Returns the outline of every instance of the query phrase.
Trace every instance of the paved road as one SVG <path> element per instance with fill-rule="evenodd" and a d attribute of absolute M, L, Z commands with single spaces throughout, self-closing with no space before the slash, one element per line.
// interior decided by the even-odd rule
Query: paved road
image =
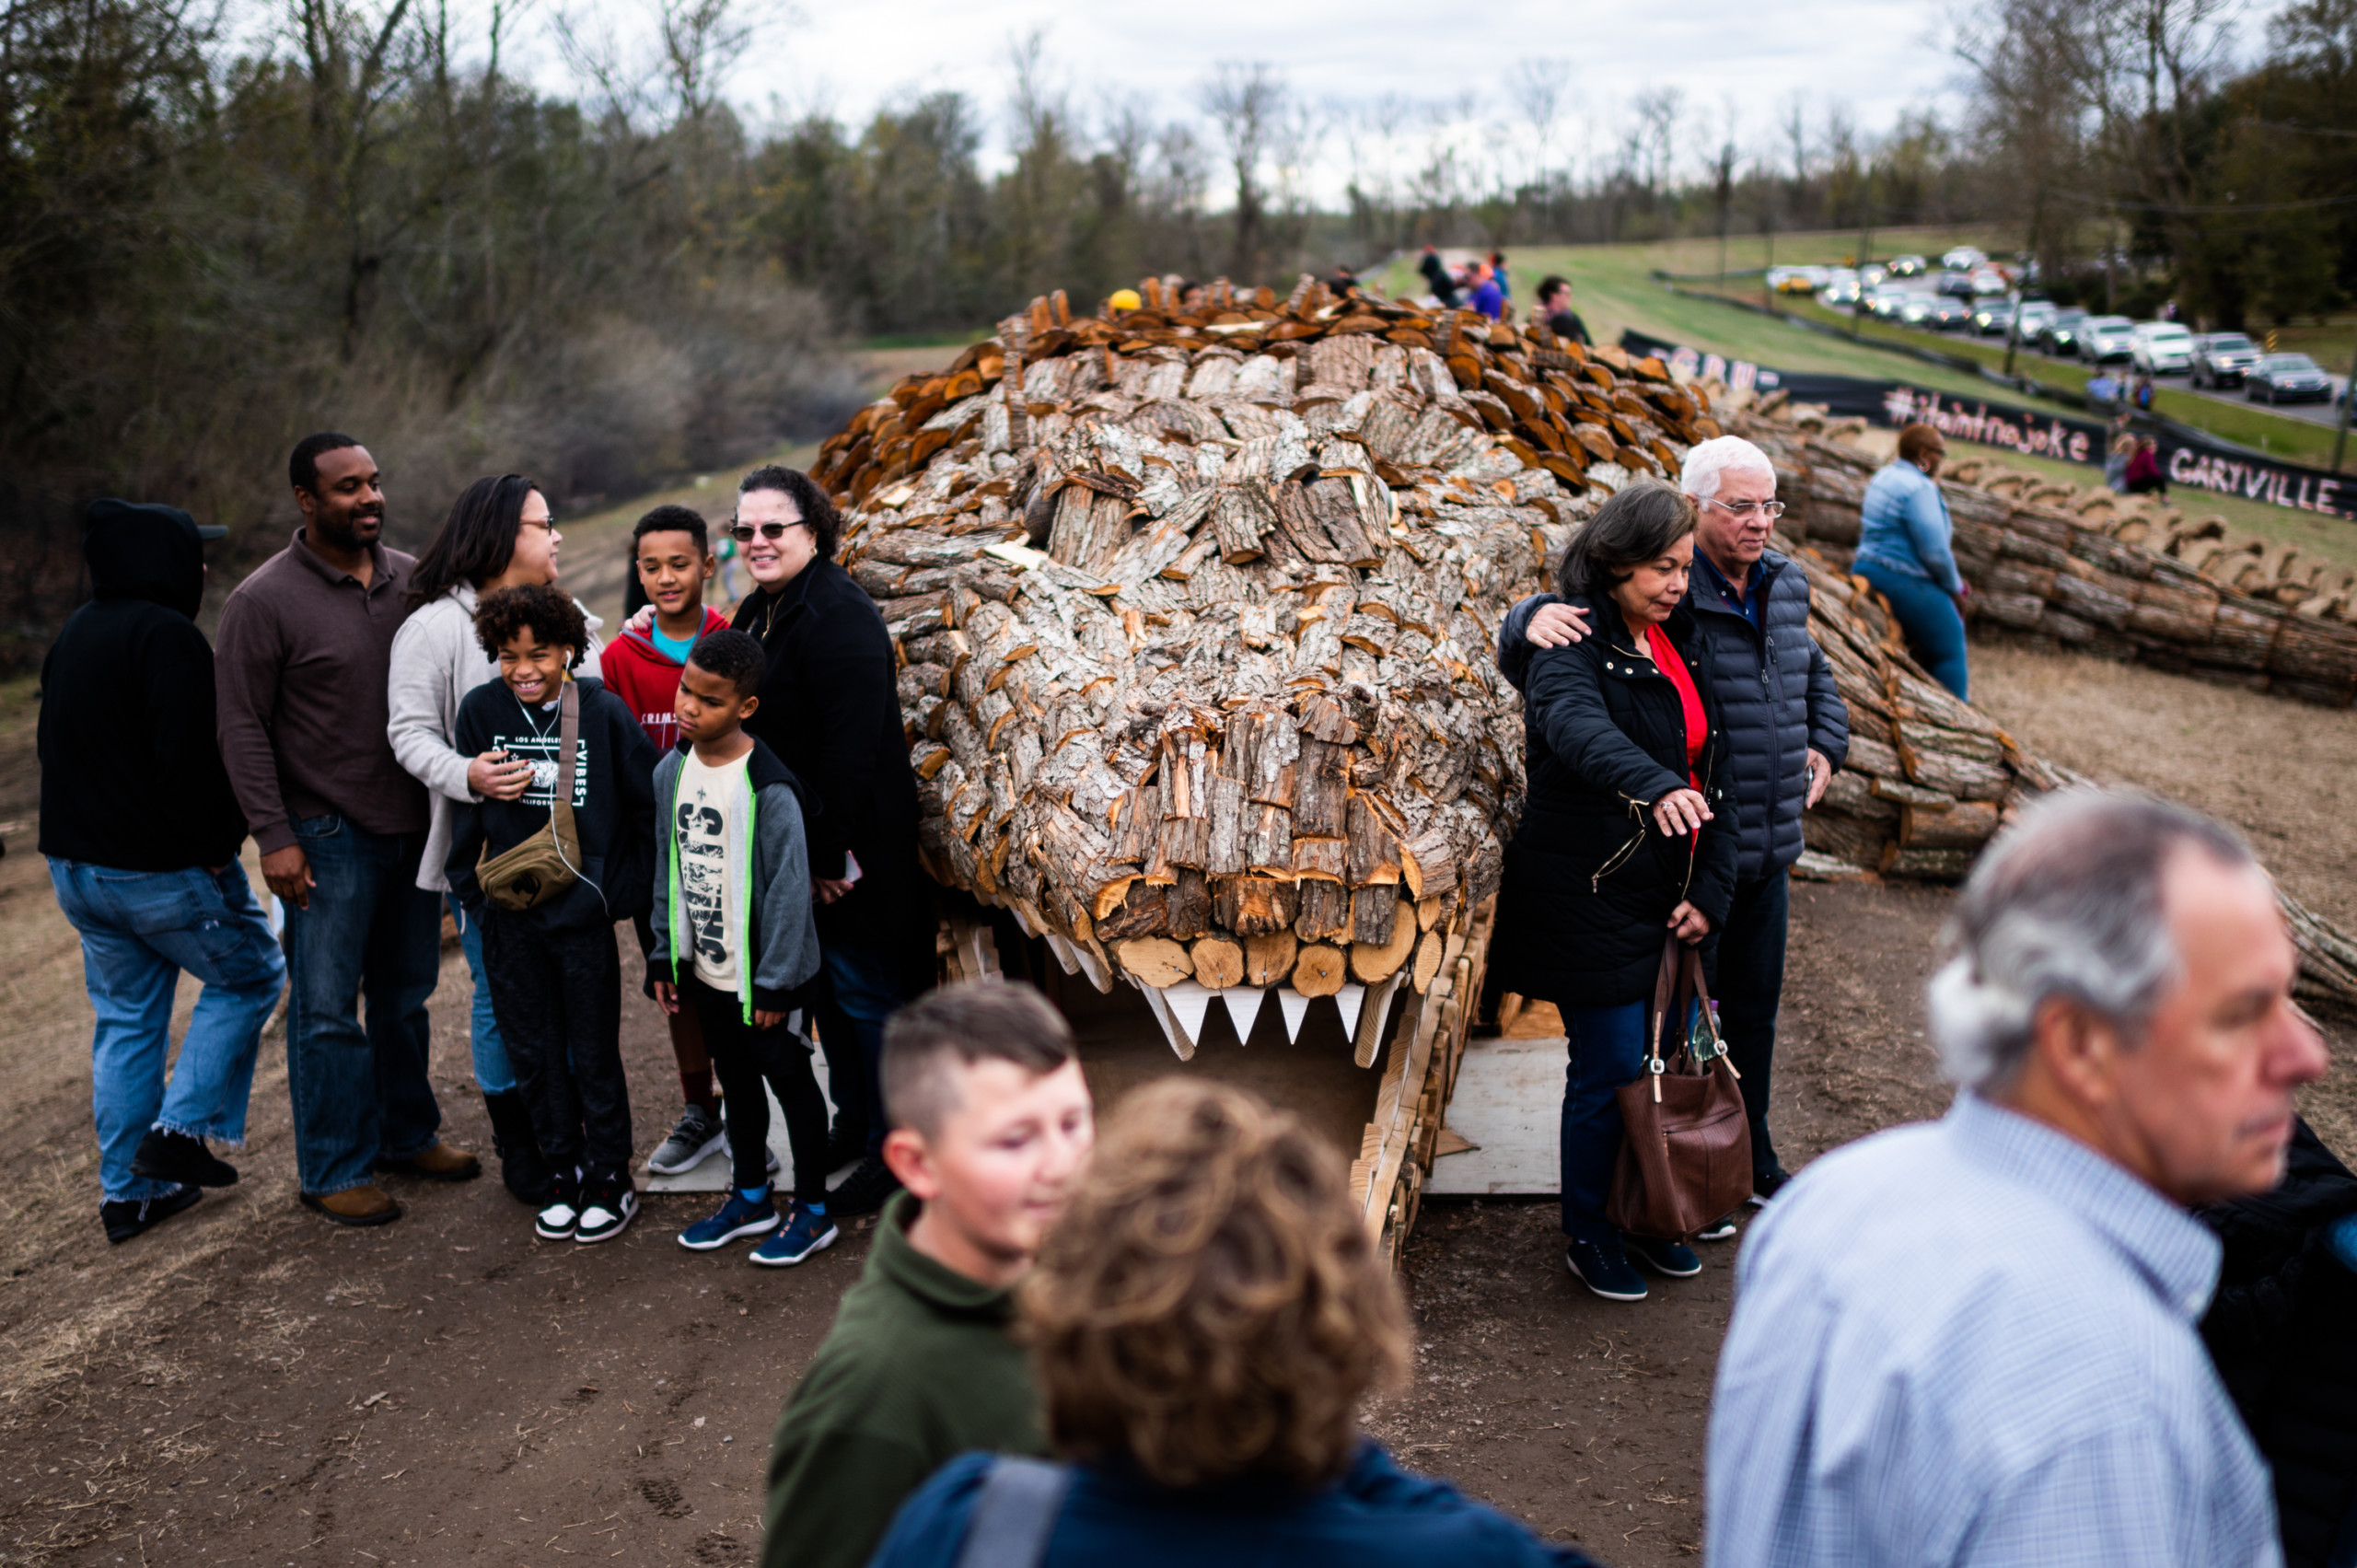
<path fill-rule="evenodd" d="M 2156 385 L 2177 392 L 2211 401 L 2268 409 L 2282 416 L 2325 426 L 2334 425 L 2339 418 L 2337 405 L 2331 401 L 2272 405 L 2249 401 L 2241 388 L 2215 390 L 2194 388 L 2185 375 L 2156 377 Z M 2084 367 L 2084 361 L 2049 356 L 2023 343 L 2017 352 L 2016 367 L 2035 376 L 2038 366 Z M 1927 296 L 1935 294 L 1939 274 L 1936 270 L 1915 278 L 1888 280 L 1887 286 Z M 1963 339 L 1985 344 L 2003 345 L 2003 336 L 1982 337 L 1968 329 L 1944 332 L 1924 332 L 1925 337 Z M 2332 377 L 2337 397 L 2346 386 L 2347 377 L 2337 375 Z M 2126 365 L 2116 366 L 2114 373 L 2125 378 L 2132 373 Z"/>

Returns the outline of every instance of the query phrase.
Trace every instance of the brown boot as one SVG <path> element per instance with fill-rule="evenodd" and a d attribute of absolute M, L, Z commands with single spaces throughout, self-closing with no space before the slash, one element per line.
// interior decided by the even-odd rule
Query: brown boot
<path fill-rule="evenodd" d="M 473 1179 L 482 1174 L 482 1165 L 476 1156 L 446 1142 L 438 1142 L 405 1159 L 378 1159 L 375 1167 L 380 1172 L 409 1175 L 437 1180 L 457 1182 Z"/>
<path fill-rule="evenodd" d="M 383 1189 L 370 1184 L 325 1195 L 300 1193 L 301 1204 L 337 1225 L 356 1227 L 373 1226 L 390 1223 L 401 1216 L 402 1209 Z"/>

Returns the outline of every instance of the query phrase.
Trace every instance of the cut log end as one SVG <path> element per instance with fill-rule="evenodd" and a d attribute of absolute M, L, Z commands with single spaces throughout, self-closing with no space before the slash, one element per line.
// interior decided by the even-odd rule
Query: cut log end
<path fill-rule="evenodd" d="M 1301 948 L 1292 973 L 1293 988 L 1306 998 L 1338 994 L 1347 979 L 1348 960 L 1342 949 L 1324 944 L 1307 944 Z"/>

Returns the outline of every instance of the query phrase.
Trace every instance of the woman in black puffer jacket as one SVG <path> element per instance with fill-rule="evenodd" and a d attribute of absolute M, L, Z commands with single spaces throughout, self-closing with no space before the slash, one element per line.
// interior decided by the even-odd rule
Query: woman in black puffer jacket
<path fill-rule="evenodd" d="M 1562 1218 L 1571 1268 L 1606 1299 L 1639 1300 L 1646 1292 L 1627 1254 L 1672 1277 L 1700 1272 L 1700 1261 L 1685 1245 L 1624 1237 L 1602 1215 L 1623 1132 L 1614 1093 L 1642 1071 L 1647 1014 L 1666 930 L 1696 945 L 1724 919 L 1732 898 L 1738 843 L 1733 808 L 1723 789 L 1724 741 L 1713 693 L 1709 645 L 1683 603 L 1693 547 L 1693 505 L 1674 488 L 1650 480 L 1623 488 L 1573 538 L 1562 564 L 1561 596 L 1592 613 L 1597 632 L 1576 645 L 1536 651 L 1526 681 L 1528 796 L 1519 830 L 1507 850 L 1492 957 L 1504 989 L 1554 1003 L 1563 1016 L 1570 1049 L 1561 1132 Z"/>

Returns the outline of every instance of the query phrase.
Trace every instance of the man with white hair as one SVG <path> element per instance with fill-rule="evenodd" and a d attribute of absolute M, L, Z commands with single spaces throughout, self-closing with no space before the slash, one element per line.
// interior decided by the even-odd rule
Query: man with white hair
<path fill-rule="evenodd" d="M 1953 956 L 1930 985 L 1931 1023 L 1959 1095 L 1943 1121 L 1882 1132 L 1813 1164 L 1754 1228 L 1738 1265 L 1736 1308 L 1720 1356 L 1708 1455 L 1708 1562 L 1715 1568 L 2092 1564 L 2280 1564 L 2269 1478 L 2195 1331 L 2219 1275 L 2220 1244 L 2186 1207 L 2268 1191 L 2282 1175 L 2297 1088 L 2326 1071 L 2324 1046 L 2291 1000 L 2299 963 L 2267 877 L 2231 829 L 2145 796 L 2082 790 L 2043 800 L 1990 849 L 1964 889 L 1950 929 Z"/>
<path fill-rule="evenodd" d="M 1714 685 L 1727 733 L 1729 788 L 1739 841 L 1736 890 L 1728 919 L 1704 949 L 1713 964 L 1723 1030 L 1741 1086 L 1750 1128 L 1755 1201 L 1763 1202 L 1787 1181 L 1767 1127 L 1773 1051 L 1789 921 L 1788 869 L 1803 852 L 1802 812 L 1818 799 L 1849 749 L 1848 714 L 1826 658 L 1808 633 L 1809 589 L 1805 575 L 1767 545 L 1782 506 L 1773 463 L 1759 447 L 1738 436 L 1722 436 L 1693 446 L 1683 462 L 1680 488 L 1697 504 L 1696 545 L 1687 602 L 1713 644 Z M 1582 616 L 1550 593 L 1519 602 L 1500 627 L 1498 656 L 1501 669 L 1519 687 L 1532 647 L 1578 642 L 1587 630 Z M 1701 1233 L 1701 1240 L 1725 1240 L 1736 1233 L 1731 1215 Z"/>

